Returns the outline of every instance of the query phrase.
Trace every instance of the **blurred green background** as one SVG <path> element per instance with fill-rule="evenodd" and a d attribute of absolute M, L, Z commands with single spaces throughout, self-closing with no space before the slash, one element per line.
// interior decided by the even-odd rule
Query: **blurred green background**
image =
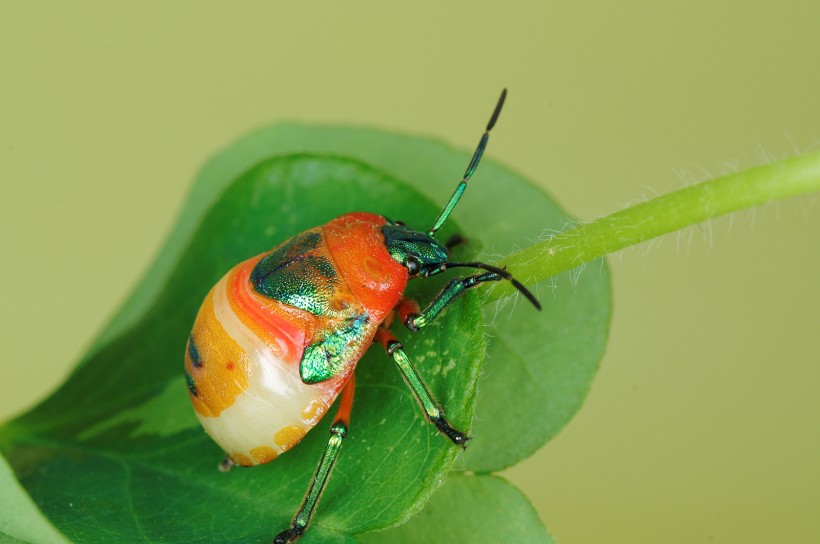
<path fill-rule="evenodd" d="M 547 188 L 578 219 L 589 220 L 633 202 L 707 178 L 820 147 L 820 3 L 795 0 L 777 3 L 693 1 L 682 3 L 415 2 L 396 7 L 383 2 L 306 3 L 108 2 L 0 3 L 0 227 L 3 243 L 3 359 L 0 363 L 0 419 L 26 409 L 61 382 L 72 365 L 148 266 L 174 221 L 194 175 L 206 157 L 250 129 L 278 120 L 369 125 L 437 137 L 466 149 L 474 145 L 501 86 L 510 87 L 510 97 L 487 153 Z M 633 542 L 807 542 L 820 540 L 820 359 L 816 343 L 820 322 L 820 207 L 815 195 L 743 212 L 613 256 L 614 312 L 609 349 L 585 407 L 558 438 L 506 475 L 529 495 L 548 528 L 562 543 Z"/>

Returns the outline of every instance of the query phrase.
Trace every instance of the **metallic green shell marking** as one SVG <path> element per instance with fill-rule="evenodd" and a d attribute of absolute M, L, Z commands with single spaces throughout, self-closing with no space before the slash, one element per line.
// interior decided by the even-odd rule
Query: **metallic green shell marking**
<path fill-rule="evenodd" d="M 300 375 L 303 382 L 307 384 L 313 384 L 327 380 L 337 375 L 347 367 L 363 342 L 368 318 L 366 314 L 362 314 L 338 323 L 333 323 L 325 332 L 318 341 L 306 347 L 300 365 Z"/>
<path fill-rule="evenodd" d="M 203 362 L 197 347 L 196 347 L 193 336 L 189 336 L 188 349 L 188 353 L 191 360 L 193 366 L 197 368 L 201 368 L 203 366 Z"/>
<path fill-rule="evenodd" d="M 293 237 L 257 263 L 249 277 L 253 288 L 259 294 L 320 316 L 334 316 L 337 312 L 329 307 L 340 280 L 332 263 L 324 256 L 313 251 L 322 245 L 322 237 L 319 232 L 309 231 Z"/>
<path fill-rule="evenodd" d="M 194 379 L 186 370 L 185 374 L 186 384 L 190 393 L 194 396 L 198 396 L 198 391 Z"/>

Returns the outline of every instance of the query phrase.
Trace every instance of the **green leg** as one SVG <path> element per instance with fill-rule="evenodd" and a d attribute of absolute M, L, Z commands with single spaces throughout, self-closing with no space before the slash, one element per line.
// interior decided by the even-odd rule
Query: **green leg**
<path fill-rule="evenodd" d="M 354 378 L 352 376 L 342 393 L 340 402 L 339 411 L 330 431 L 331 435 L 324 453 L 314 474 L 306 495 L 300 508 L 292 521 L 290 528 L 282 532 L 275 537 L 273 544 L 290 544 L 296 542 L 306 530 L 323 491 L 326 485 L 344 439 L 347 434 L 353 398 L 353 391 L 355 384 Z"/>
<path fill-rule="evenodd" d="M 460 278 L 453 279 L 430 304 L 426 309 L 419 313 L 415 314 L 410 314 L 404 322 L 405 326 L 412 331 L 416 331 L 428 325 L 450 304 L 460 295 L 468 289 L 489 281 L 498 281 L 504 279 L 501 275 L 495 272 L 486 272 L 486 273 Z"/>
<path fill-rule="evenodd" d="M 466 443 L 471 439 L 466 434 L 453 428 L 445 417 L 442 410 L 431 394 L 429 390 L 404 351 L 402 345 L 388 329 L 379 329 L 376 340 L 382 343 L 387 352 L 396 363 L 406 382 L 411 389 L 429 421 L 441 432 L 457 445 L 466 448 Z"/>

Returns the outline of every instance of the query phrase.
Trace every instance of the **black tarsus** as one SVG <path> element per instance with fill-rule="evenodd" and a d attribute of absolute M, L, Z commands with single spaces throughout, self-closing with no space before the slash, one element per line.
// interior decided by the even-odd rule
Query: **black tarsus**
<path fill-rule="evenodd" d="M 449 423 L 442 415 L 436 418 L 431 418 L 431 422 L 436 426 L 439 431 L 450 439 L 455 444 L 466 450 L 466 444 L 472 438 L 452 427 Z"/>
<path fill-rule="evenodd" d="M 305 527 L 292 527 L 277 535 L 273 541 L 273 544 L 290 544 L 296 542 L 302 535 L 305 531 Z"/>

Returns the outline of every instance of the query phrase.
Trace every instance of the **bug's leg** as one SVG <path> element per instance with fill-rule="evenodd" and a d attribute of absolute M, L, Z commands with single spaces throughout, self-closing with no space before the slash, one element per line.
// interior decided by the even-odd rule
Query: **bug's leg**
<path fill-rule="evenodd" d="M 389 355 L 396 363 L 406 382 L 411 389 L 429 421 L 435 425 L 437 429 L 450 439 L 454 443 L 464 448 L 470 439 L 466 434 L 453 428 L 445 417 L 441 408 L 433 398 L 426 385 L 416 371 L 403 349 L 402 345 L 390 330 L 383 328 L 379 328 L 374 339 L 381 343 Z"/>
<path fill-rule="evenodd" d="M 231 470 L 236 464 L 230 456 L 227 454 L 217 467 L 222 472 L 227 472 Z"/>
<path fill-rule="evenodd" d="M 498 281 L 504 279 L 501 275 L 495 272 L 487 272 L 480 274 L 474 275 L 462 278 L 453 278 L 448 284 L 424 310 L 418 313 L 411 313 L 405 316 L 401 316 L 402 321 L 406 327 L 412 331 L 416 331 L 428 325 L 450 304 L 460 295 L 468 289 L 489 281 Z"/>
<path fill-rule="evenodd" d="M 297 541 L 306 530 L 322 493 L 328 480 L 344 439 L 347 435 L 352 407 L 355 384 L 355 375 L 352 375 L 342 392 L 338 411 L 330 432 L 330 437 L 324 453 L 314 474 L 303 502 L 292 521 L 290 528 L 277 535 L 274 540 L 273 544 L 289 544 Z"/>
<path fill-rule="evenodd" d="M 409 317 L 419 314 L 420 310 L 419 304 L 415 300 L 408 298 L 401 298 L 395 309 L 395 317 L 402 323 L 406 323 Z M 377 332 L 376 341 L 381 341 L 379 336 L 381 331 Z M 381 327 L 389 330 L 389 327 L 383 327 Z"/>

